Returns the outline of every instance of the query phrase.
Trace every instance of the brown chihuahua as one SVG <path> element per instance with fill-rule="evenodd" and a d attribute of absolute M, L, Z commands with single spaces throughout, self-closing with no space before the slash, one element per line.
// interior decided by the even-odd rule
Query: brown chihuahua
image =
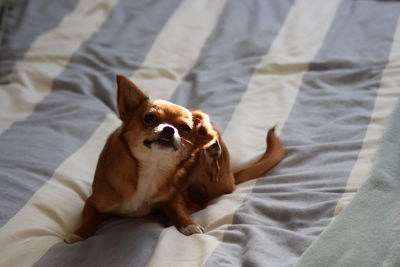
<path fill-rule="evenodd" d="M 73 243 L 85 239 L 94 234 L 99 224 L 110 214 L 128 216 L 144 216 L 155 210 L 163 210 L 181 233 L 187 235 L 204 232 L 203 228 L 192 221 L 189 216 L 193 212 L 205 207 L 209 201 L 223 194 L 230 193 L 234 190 L 236 184 L 258 177 L 276 165 L 284 156 L 283 146 L 272 130 L 269 131 L 267 139 L 268 149 L 262 158 L 255 164 L 233 175 L 230 167 L 228 151 L 218 131 L 206 114 L 200 111 L 191 112 L 185 108 L 163 100 L 150 100 L 138 87 L 125 77 L 118 75 L 117 80 L 118 89 L 117 98 L 118 113 L 122 123 L 109 137 L 99 157 L 92 186 L 92 195 L 86 200 L 82 214 L 82 224 L 75 232 L 67 235 L 64 239 L 66 243 Z"/>

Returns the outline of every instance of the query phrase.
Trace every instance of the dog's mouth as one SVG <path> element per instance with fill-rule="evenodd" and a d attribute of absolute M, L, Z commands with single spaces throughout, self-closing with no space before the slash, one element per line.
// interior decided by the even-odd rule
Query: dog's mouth
<path fill-rule="evenodd" d="M 143 144 L 150 149 L 152 148 L 150 147 L 154 144 L 158 145 L 163 148 L 171 148 L 175 151 L 179 150 L 178 149 L 178 145 L 175 141 L 174 139 L 164 138 L 165 137 L 161 137 L 152 140 L 148 139 L 144 140 Z"/>
<path fill-rule="evenodd" d="M 150 150 L 154 144 L 156 148 L 164 151 L 165 152 L 177 151 L 179 149 L 180 145 L 180 138 L 179 138 L 175 128 L 173 126 L 166 124 L 160 124 L 155 130 L 153 134 L 152 135 L 147 137 L 143 142 L 144 146 L 148 147 Z"/>

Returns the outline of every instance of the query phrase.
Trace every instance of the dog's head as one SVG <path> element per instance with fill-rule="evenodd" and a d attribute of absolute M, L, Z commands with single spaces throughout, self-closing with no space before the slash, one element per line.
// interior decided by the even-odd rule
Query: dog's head
<path fill-rule="evenodd" d="M 192 130 L 194 126 L 191 112 L 185 108 L 163 100 L 150 100 L 137 86 L 124 76 L 118 75 L 117 78 L 118 89 L 117 102 L 119 116 L 122 121 L 122 135 L 132 154 L 139 160 L 143 160 L 160 159 L 162 156 L 165 161 L 165 156 L 174 162 L 178 162 L 188 156 L 192 149 L 193 143 L 193 135 Z"/>

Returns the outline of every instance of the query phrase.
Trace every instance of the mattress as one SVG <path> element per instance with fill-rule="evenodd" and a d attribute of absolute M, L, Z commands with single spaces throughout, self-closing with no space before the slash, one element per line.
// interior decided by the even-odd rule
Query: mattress
<path fill-rule="evenodd" d="M 243 1 L 235 0 L 161 1 L 115 0 L 15 1 L 1 1 L 0 88 L 0 266 L 343 266 L 400 266 L 400 228 L 400 108 L 398 104 L 400 93 L 400 2 L 369 0 L 291 0 Z M 242 184 L 231 194 L 221 196 L 204 209 L 193 214 L 192 219 L 205 227 L 205 233 L 185 237 L 173 227 L 165 227 L 158 214 L 141 217 L 112 217 L 101 224 L 95 235 L 82 242 L 67 245 L 62 239 L 80 224 L 83 204 L 89 195 L 98 156 L 109 134 L 120 125 L 115 106 L 117 73 L 127 76 L 152 98 L 168 100 L 191 109 L 200 109 L 207 113 L 220 130 L 230 152 L 233 170 L 238 170 L 257 160 L 264 152 L 266 131 L 274 125 L 287 153 L 280 164 L 259 178 Z"/>

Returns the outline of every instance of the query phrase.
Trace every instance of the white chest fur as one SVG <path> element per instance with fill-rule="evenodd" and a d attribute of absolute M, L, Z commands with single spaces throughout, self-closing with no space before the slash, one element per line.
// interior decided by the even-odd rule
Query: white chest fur
<path fill-rule="evenodd" d="M 136 193 L 131 198 L 120 205 L 118 212 L 123 215 L 134 216 L 143 216 L 149 213 L 155 204 L 162 201 L 163 192 L 158 191 L 160 188 L 173 173 L 176 167 L 176 155 L 165 155 L 149 151 L 146 155 L 142 155 L 140 162 L 141 162 L 138 175 L 139 175 Z"/>

